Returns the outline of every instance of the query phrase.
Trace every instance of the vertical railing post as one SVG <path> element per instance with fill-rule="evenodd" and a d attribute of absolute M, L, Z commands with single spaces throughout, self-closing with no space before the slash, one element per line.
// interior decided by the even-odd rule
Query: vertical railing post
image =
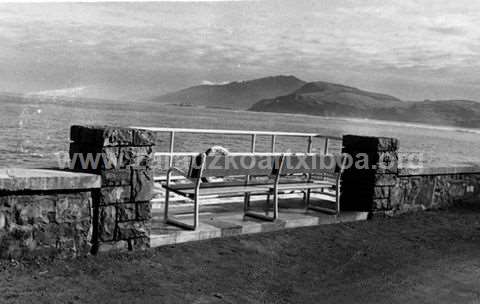
<path fill-rule="evenodd" d="M 244 199 L 245 203 L 244 208 L 245 210 L 249 210 L 250 206 L 250 195 L 249 193 L 245 193 Z M 256 135 L 254 132 L 251 137 L 251 149 L 250 149 L 252 154 L 255 154 L 255 149 Z M 247 175 L 246 178 L 246 184 L 249 184 L 251 178 L 250 175 Z"/>
<path fill-rule="evenodd" d="M 307 153 L 311 153 L 312 152 L 312 148 L 313 138 L 314 137 L 310 136 L 309 135 L 308 140 Z"/>
<path fill-rule="evenodd" d="M 256 140 L 256 134 L 252 134 L 251 150 L 252 155 L 253 154 L 255 153 L 256 143 L 255 144 Z"/>
<path fill-rule="evenodd" d="M 324 150 L 324 155 L 327 155 L 328 154 L 329 146 L 329 138 L 327 137 L 325 137 Z"/>
<path fill-rule="evenodd" d="M 169 161 L 169 167 L 172 167 L 173 163 L 173 159 L 174 145 L 174 139 L 175 133 L 176 132 L 172 131 L 170 133 L 170 147 L 169 154 L 170 152 Z"/>
<path fill-rule="evenodd" d="M 276 136 L 277 135 L 272 135 L 271 142 L 271 153 L 274 153 L 275 152 Z"/>

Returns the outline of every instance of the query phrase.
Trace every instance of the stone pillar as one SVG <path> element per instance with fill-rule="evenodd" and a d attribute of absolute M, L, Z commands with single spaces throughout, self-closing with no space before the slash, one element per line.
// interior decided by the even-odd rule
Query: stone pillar
<path fill-rule="evenodd" d="M 345 135 L 343 138 L 343 147 L 342 152 L 350 155 L 353 160 L 352 166 L 345 170 L 342 176 L 341 193 L 341 204 L 342 210 L 349 211 L 364 211 L 371 212 L 387 210 L 391 207 L 390 196 L 392 187 L 396 184 L 398 169 L 398 150 L 399 144 L 398 140 L 394 138 L 378 137 L 371 137 L 351 135 Z M 368 157 L 368 163 L 362 162 L 365 157 Z"/>
<path fill-rule="evenodd" d="M 78 171 L 91 172 L 101 175 L 102 179 L 102 188 L 93 196 L 93 218 L 92 253 L 114 249 L 134 250 L 148 248 L 151 225 L 151 200 L 153 196 L 153 146 L 155 142 L 155 137 L 153 132 L 143 130 L 117 127 L 95 126 L 72 126 L 70 151 L 71 167 Z"/>

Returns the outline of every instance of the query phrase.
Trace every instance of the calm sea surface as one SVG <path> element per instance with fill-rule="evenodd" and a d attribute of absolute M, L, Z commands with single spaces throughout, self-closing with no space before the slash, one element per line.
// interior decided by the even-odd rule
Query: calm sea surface
<path fill-rule="evenodd" d="M 2 110 L 0 114 L 0 167 L 49 167 L 57 165 L 57 152 L 68 151 L 69 139 L 69 129 L 72 124 L 99 124 L 129 126 L 141 126 L 251 130 L 268 131 L 311 132 L 337 136 L 345 134 L 355 134 L 377 136 L 390 136 L 400 138 L 401 152 L 422 152 L 429 166 L 441 166 L 465 163 L 480 163 L 480 130 L 471 130 L 413 125 L 362 120 L 338 119 L 301 115 L 278 114 L 168 106 L 145 102 L 128 104 L 120 103 L 82 101 L 46 100 L 16 102 L 0 100 Z M 213 145 L 222 145 L 233 151 L 241 152 L 249 150 L 249 138 L 240 136 L 181 135 L 176 142 L 175 149 L 186 151 L 203 151 Z M 293 150 L 298 152 L 307 146 L 305 140 L 280 138 L 277 139 L 277 151 Z M 156 151 L 168 151 L 168 136 L 159 136 Z M 270 145 L 268 137 L 258 139 L 257 147 L 259 151 L 268 151 Z M 321 150 L 322 141 L 314 142 L 314 149 Z M 339 149 L 338 145 L 332 149 Z"/>

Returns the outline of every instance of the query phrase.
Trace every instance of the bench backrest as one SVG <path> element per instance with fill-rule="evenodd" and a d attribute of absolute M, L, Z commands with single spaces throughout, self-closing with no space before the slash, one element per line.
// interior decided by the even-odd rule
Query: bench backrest
<path fill-rule="evenodd" d="M 207 156 L 204 154 L 192 158 L 189 171 L 189 178 L 212 177 L 241 176 L 251 175 L 249 176 L 267 176 L 277 174 L 280 164 L 281 156 L 266 156 L 244 155 L 234 155 L 236 156 L 220 155 Z"/>
<path fill-rule="evenodd" d="M 282 168 L 280 174 L 282 175 L 293 174 L 297 174 L 302 173 L 318 175 L 323 174 L 332 174 L 330 175 L 339 174 L 341 171 L 342 163 L 343 159 L 341 155 L 324 155 L 317 154 L 313 155 L 288 155 L 284 156 L 283 161 Z"/>

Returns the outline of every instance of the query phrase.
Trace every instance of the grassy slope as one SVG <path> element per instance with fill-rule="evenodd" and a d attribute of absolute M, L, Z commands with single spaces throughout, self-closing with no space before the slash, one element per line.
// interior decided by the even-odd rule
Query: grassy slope
<path fill-rule="evenodd" d="M 60 261 L 13 265 L 4 265 L 0 273 L 0 303 L 52 303 L 56 302 L 69 303 L 320 303 L 472 303 L 480 299 L 480 210 L 476 208 L 413 214 L 391 219 L 376 219 L 366 222 L 297 229 L 280 232 L 213 240 L 160 248 L 134 254 L 109 254 L 66 262 Z"/>

